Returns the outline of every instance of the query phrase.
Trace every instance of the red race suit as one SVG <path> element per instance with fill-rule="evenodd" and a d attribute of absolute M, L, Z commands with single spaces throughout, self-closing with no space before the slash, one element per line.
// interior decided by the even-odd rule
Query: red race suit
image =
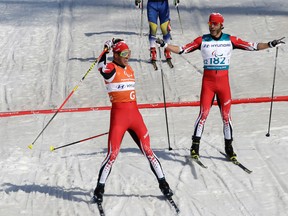
<path fill-rule="evenodd" d="M 228 140 L 233 140 L 233 132 L 230 113 L 231 103 L 231 94 L 228 75 L 231 53 L 233 49 L 239 49 L 251 51 L 257 50 L 258 43 L 253 43 L 244 41 L 237 37 L 222 33 L 221 37 L 217 39 L 208 34 L 198 37 L 193 41 L 181 47 L 181 53 L 189 53 L 199 49 L 202 55 L 204 67 L 200 100 L 200 110 L 199 115 L 195 123 L 193 137 L 201 138 L 206 120 L 215 97 L 215 95 L 220 109 L 223 122 L 223 126 L 224 138 Z"/>
<path fill-rule="evenodd" d="M 104 54 L 100 60 L 97 66 L 104 79 L 105 83 L 112 105 L 110 116 L 110 125 L 108 141 L 108 151 L 106 157 L 102 163 L 98 178 L 98 183 L 105 184 L 106 181 L 109 175 L 113 164 L 119 152 L 121 143 L 125 132 L 128 131 L 131 136 L 148 160 L 151 168 L 158 180 L 164 178 L 164 174 L 160 162 L 150 147 L 150 137 L 148 131 L 138 108 L 136 101 L 134 72 L 129 65 L 125 67 L 119 65 L 114 62 L 106 63 L 106 54 Z"/>

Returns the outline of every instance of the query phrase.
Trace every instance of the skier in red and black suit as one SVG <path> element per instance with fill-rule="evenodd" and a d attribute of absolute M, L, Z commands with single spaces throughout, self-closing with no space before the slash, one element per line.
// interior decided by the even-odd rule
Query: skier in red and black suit
<path fill-rule="evenodd" d="M 92 202 L 102 202 L 103 200 L 104 189 L 105 183 L 111 171 L 114 162 L 119 152 L 121 143 L 125 132 L 128 131 L 131 136 L 148 160 L 151 168 L 159 183 L 159 186 L 163 194 L 167 197 L 171 197 L 173 193 L 166 181 L 159 159 L 156 156 L 150 146 L 150 137 L 148 131 L 138 108 L 136 101 L 134 72 L 128 63 L 131 53 L 127 44 L 122 39 L 114 39 L 106 42 L 105 46 L 108 50 L 113 49 L 113 61 L 108 63 L 107 64 L 106 56 L 109 51 L 102 56 L 97 65 L 97 67 L 104 79 L 112 106 L 110 117 L 110 125 L 108 141 L 108 150 L 107 155 L 102 164 L 99 173 L 97 185 L 94 191 Z"/>
<path fill-rule="evenodd" d="M 197 159 L 199 158 L 199 146 L 205 123 L 215 96 L 217 100 L 220 109 L 223 122 L 223 128 L 225 143 L 225 151 L 230 160 L 236 160 L 236 155 L 232 147 L 233 135 L 230 112 L 231 104 L 231 94 L 229 82 L 228 72 L 230 61 L 231 53 L 233 49 L 239 49 L 251 51 L 261 50 L 274 47 L 279 44 L 284 43 L 282 38 L 278 40 L 274 40 L 267 43 L 248 42 L 244 41 L 239 38 L 222 32 L 224 20 L 223 16 L 219 13 L 212 13 L 209 17 L 209 22 L 208 22 L 210 34 L 206 34 L 197 38 L 191 42 L 183 46 L 178 46 L 165 43 L 162 39 L 157 39 L 156 42 L 167 49 L 175 53 L 179 53 L 179 54 L 192 52 L 196 50 L 200 50 L 203 58 L 204 68 L 200 100 L 200 113 L 195 123 L 194 132 L 192 138 L 191 157 Z"/>

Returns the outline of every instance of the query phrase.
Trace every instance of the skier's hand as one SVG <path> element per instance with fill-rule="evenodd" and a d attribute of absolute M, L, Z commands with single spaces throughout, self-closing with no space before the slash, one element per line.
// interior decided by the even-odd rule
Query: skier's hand
<path fill-rule="evenodd" d="M 268 44 L 270 48 L 283 44 L 284 44 L 286 43 L 282 40 L 286 37 L 283 37 L 281 38 L 277 40 L 278 39 L 268 42 Z"/>
<path fill-rule="evenodd" d="M 178 6 L 178 5 L 180 2 L 180 0 L 173 0 L 173 2 L 174 6 Z"/>
<path fill-rule="evenodd" d="M 111 40 L 107 40 L 104 44 L 104 49 L 106 49 L 106 52 L 109 53 L 109 52 L 113 47 L 114 45 L 121 41 L 123 41 L 123 39 L 118 38 L 114 38 Z"/>
<path fill-rule="evenodd" d="M 135 5 L 137 8 L 141 8 L 141 0 L 135 0 Z"/>
<path fill-rule="evenodd" d="M 111 49 L 113 45 L 113 41 L 114 39 L 110 40 L 107 40 L 104 44 L 104 49 L 106 49 L 106 51 L 108 54 Z"/>
<path fill-rule="evenodd" d="M 155 42 L 156 42 L 156 44 L 160 46 L 161 47 L 162 47 L 166 48 L 168 45 L 163 39 L 159 38 L 157 38 Z"/>

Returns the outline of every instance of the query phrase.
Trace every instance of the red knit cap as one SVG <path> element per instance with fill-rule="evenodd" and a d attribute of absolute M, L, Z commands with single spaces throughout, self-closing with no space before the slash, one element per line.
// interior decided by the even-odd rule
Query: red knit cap
<path fill-rule="evenodd" d="M 129 48 L 125 41 L 121 41 L 117 43 L 113 46 L 113 52 L 119 53 L 125 50 L 129 50 Z"/>
<path fill-rule="evenodd" d="M 211 13 L 209 17 L 209 22 L 213 22 L 223 24 L 224 22 L 224 17 L 219 13 Z"/>

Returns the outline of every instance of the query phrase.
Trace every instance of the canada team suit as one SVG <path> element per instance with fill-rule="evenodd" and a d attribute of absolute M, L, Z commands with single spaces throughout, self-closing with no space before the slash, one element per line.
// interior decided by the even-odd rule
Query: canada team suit
<path fill-rule="evenodd" d="M 216 94 L 218 105 L 220 108 L 223 124 L 224 138 L 227 140 L 232 140 L 233 138 L 230 110 L 231 106 L 231 94 L 229 82 L 228 72 L 230 61 L 231 53 L 233 49 L 240 49 L 252 51 L 257 51 L 257 43 L 246 42 L 237 37 L 222 33 L 221 37 L 217 39 L 210 34 L 207 34 L 199 37 L 182 47 L 182 52 L 189 53 L 198 49 L 201 50 L 204 65 L 204 69 L 200 100 L 200 113 L 195 123 L 195 127 L 193 137 L 196 138 L 200 138 L 204 129 L 204 125 L 215 97 Z"/>
<path fill-rule="evenodd" d="M 110 125 L 108 141 L 108 151 L 106 157 L 102 163 L 98 179 L 98 183 L 105 184 L 107 178 L 110 173 L 113 164 L 119 152 L 121 143 L 125 132 L 128 131 L 131 136 L 146 157 L 149 161 L 151 169 L 156 176 L 158 180 L 164 178 L 164 174 L 160 162 L 150 147 L 150 137 L 148 131 L 138 108 L 136 101 L 134 72 L 129 65 L 125 67 L 118 65 L 114 62 L 106 63 L 106 54 L 104 54 L 101 59 L 98 65 L 98 69 L 104 78 L 106 87 L 112 106 L 110 120 Z"/>

